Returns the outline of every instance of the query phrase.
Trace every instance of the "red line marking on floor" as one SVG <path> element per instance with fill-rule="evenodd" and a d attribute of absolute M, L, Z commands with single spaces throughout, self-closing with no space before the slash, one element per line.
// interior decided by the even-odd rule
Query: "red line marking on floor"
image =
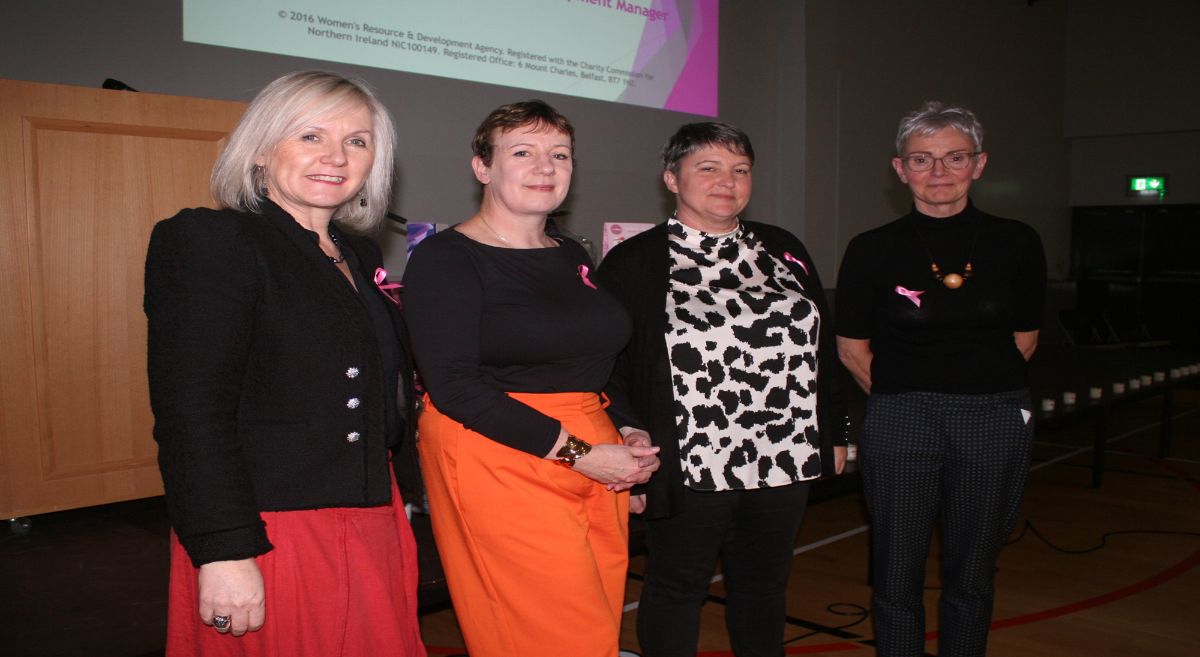
<path fill-rule="evenodd" d="M 993 630 L 1006 628 L 1066 615 L 1119 600 L 1149 589 L 1178 577 L 1200 563 L 1200 550 L 1196 550 L 1192 555 L 1167 569 L 1149 578 L 1122 588 L 1084 600 L 1054 608 L 1001 620 L 993 622 L 991 626 Z"/>
<path fill-rule="evenodd" d="M 1200 549 L 1188 557 L 1149 578 L 1098 596 L 1048 609 L 996 621 L 991 624 L 991 630 L 999 630 L 1057 617 L 1063 616 L 1106 604 L 1137 594 L 1178 577 L 1200 564 Z M 789 655 L 810 654 L 824 652 L 843 652 L 852 650 L 869 649 L 867 645 L 850 642 L 838 642 L 820 645 L 789 647 L 784 651 Z M 1185 471 L 1159 459 L 1150 458 L 1160 467 L 1171 472 L 1200 492 L 1200 482 L 1194 479 Z M 697 657 L 734 657 L 731 651 L 698 652 Z M 926 640 L 938 638 L 938 631 L 926 632 Z"/>
<path fill-rule="evenodd" d="M 1184 481 L 1189 483 L 1200 493 L 1200 481 L 1193 479 L 1191 475 L 1185 470 L 1171 463 L 1161 459 L 1155 458 L 1151 458 L 1158 466 L 1174 474 Z"/>
<path fill-rule="evenodd" d="M 1180 576 L 1200 563 L 1200 549 L 1188 557 L 1168 568 L 1146 579 L 1110 592 L 1080 601 L 1023 615 L 995 621 L 990 626 L 992 630 L 1005 629 L 1074 613 L 1113 602 L 1147 590 Z M 826 644 L 787 647 L 784 652 L 788 655 L 840 652 L 871 649 L 871 646 L 855 642 L 839 642 Z M 1200 492 L 1200 482 L 1192 478 L 1189 473 L 1161 460 L 1151 458 L 1157 465 L 1175 474 Z M 427 646 L 429 654 L 457 654 L 465 649 Z M 734 657 L 732 651 L 709 651 L 697 653 L 697 657 Z M 938 638 L 938 631 L 926 632 L 926 640 Z"/>

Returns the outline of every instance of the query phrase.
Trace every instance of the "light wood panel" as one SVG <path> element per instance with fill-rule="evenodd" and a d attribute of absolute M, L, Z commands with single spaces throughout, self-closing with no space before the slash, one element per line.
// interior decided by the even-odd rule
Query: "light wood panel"
<path fill-rule="evenodd" d="M 145 362 L 146 323 L 142 310 L 144 252 L 153 223 L 183 208 L 213 204 L 206 189 L 211 166 L 245 106 L 239 103 L 0 80 L 0 292 L 3 296 L 0 339 L 0 519 L 161 494 L 147 393 Z"/>

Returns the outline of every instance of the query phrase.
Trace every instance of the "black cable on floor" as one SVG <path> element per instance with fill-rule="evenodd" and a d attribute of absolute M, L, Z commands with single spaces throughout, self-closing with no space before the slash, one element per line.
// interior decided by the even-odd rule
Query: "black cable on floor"
<path fill-rule="evenodd" d="M 1194 532 L 1178 530 L 1116 530 L 1102 534 L 1099 543 L 1090 547 L 1081 549 L 1072 549 L 1060 547 L 1052 542 L 1039 530 L 1034 525 L 1030 519 L 1026 519 L 1024 524 L 1017 536 L 1007 541 L 1006 546 L 1014 544 L 1023 539 L 1027 532 L 1032 534 L 1053 550 L 1064 554 L 1079 555 L 1091 553 L 1106 547 L 1108 538 L 1115 536 L 1140 534 L 1151 535 L 1167 535 L 1200 537 L 1200 532 Z M 925 591 L 940 591 L 944 587 L 938 586 L 924 586 Z"/>
<path fill-rule="evenodd" d="M 855 620 L 844 625 L 833 627 L 787 615 L 784 619 L 788 624 L 808 628 L 811 632 L 784 641 L 785 644 L 817 635 L 829 635 L 845 640 L 859 640 L 863 636 L 845 631 L 863 622 L 869 615 L 869 611 L 857 603 L 837 602 L 826 605 L 826 610 L 834 615 L 845 616 L 856 616 Z M 724 606 L 728 603 L 725 597 L 710 593 L 706 597 L 706 601 L 711 602 Z"/>
<path fill-rule="evenodd" d="M 854 635 L 845 631 L 860 624 L 866 620 L 870 612 L 864 607 L 855 603 L 837 602 L 826 605 L 826 611 L 832 614 L 840 616 L 851 616 L 855 617 L 853 621 L 846 624 L 834 627 L 819 626 L 811 631 L 784 641 L 785 644 L 801 641 L 816 635 L 827 634 L 844 639 L 859 639 L 862 635 Z M 812 628 L 814 624 L 788 616 L 787 622 L 794 625 L 801 625 Z"/>
<path fill-rule="evenodd" d="M 1005 545 L 1012 545 L 1023 539 L 1027 532 L 1031 533 L 1052 549 L 1060 553 L 1077 555 L 1090 553 L 1106 547 L 1108 539 L 1113 536 L 1138 534 L 1153 535 L 1185 536 L 1200 537 L 1200 532 L 1194 532 L 1178 530 L 1156 530 L 1152 529 L 1138 530 L 1115 530 L 1102 534 L 1098 543 L 1090 547 L 1081 549 L 1072 549 L 1060 547 L 1052 542 L 1039 530 L 1033 524 L 1031 520 L 1026 519 L 1022 528 L 1016 537 L 1009 540 Z"/>

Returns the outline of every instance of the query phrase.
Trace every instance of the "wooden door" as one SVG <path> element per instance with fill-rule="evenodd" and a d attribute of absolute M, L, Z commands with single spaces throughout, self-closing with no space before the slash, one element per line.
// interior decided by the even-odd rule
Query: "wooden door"
<path fill-rule="evenodd" d="M 0 519 L 161 494 L 146 379 L 146 323 L 142 308 L 144 257 L 152 224 L 184 207 L 213 206 L 207 188 L 210 169 L 245 106 L 241 103 L 0 80 Z"/>

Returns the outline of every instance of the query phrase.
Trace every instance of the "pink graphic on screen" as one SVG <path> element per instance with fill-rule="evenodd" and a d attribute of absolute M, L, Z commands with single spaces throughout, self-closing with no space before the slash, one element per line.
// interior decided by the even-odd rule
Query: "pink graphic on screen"
<path fill-rule="evenodd" d="M 717 115 L 718 53 L 718 0 L 694 0 L 690 2 L 678 2 L 674 0 L 654 0 L 652 7 L 667 13 L 664 21 L 646 23 L 634 64 L 635 71 L 656 70 L 680 71 L 667 98 L 661 101 L 661 107 L 674 111 L 713 116 Z M 631 89 L 622 94 L 622 100 L 633 101 L 639 91 Z"/>

